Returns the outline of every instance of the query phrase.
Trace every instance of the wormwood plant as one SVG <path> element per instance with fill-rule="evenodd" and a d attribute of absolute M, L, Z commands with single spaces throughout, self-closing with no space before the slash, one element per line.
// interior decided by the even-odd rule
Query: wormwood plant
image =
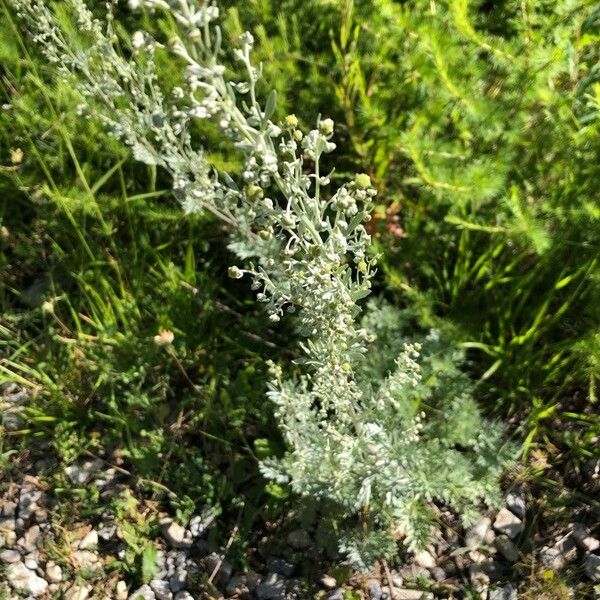
<path fill-rule="evenodd" d="M 447 503 L 470 521 L 480 500 L 493 505 L 499 498 L 498 478 L 509 457 L 496 424 L 481 425 L 481 418 L 453 357 L 441 354 L 434 331 L 422 342 L 404 343 L 393 326 L 400 320 L 392 308 L 376 308 L 359 324 L 359 301 L 369 295 L 377 259 L 369 251 L 370 237 L 365 228 L 375 191 L 364 173 L 330 191 L 331 174 L 322 167 L 326 155 L 335 149 L 333 120 L 317 118 L 316 128 L 304 133 L 293 113 L 277 124 L 272 118 L 277 104 L 273 91 L 262 104 L 257 89 L 262 69 L 251 61 L 253 37 L 245 32 L 236 47 L 222 50 L 217 5 L 186 0 L 129 2 L 132 9 L 163 10 L 176 32 L 165 45 L 143 30 L 119 39 L 113 9 L 116 2 L 108 3 L 106 20 L 97 20 L 82 0 L 70 0 L 57 8 L 41 0 L 10 0 L 44 54 L 62 76 L 77 75 L 82 96 L 81 112 L 99 119 L 114 136 L 129 145 L 138 161 L 164 168 L 173 178 L 173 190 L 186 212 L 208 211 L 230 226 L 231 247 L 242 263 L 229 269 L 231 278 L 249 277 L 272 322 L 276 323 L 287 313 L 295 313 L 295 325 L 302 338 L 298 375 L 284 373 L 283 367 L 272 363 L 269 395 L 288 446 L 285 457 L 265 460 L 260 468 L 267 478 L 289 484 L 296 493 L 332 503 L 354 524 L 342 532 L 340 545 L 355 565 L 365 567 L 376 557 L 393 553 L 396 539 L 402 537 L 411 550 L 424 545 L 433 525 L 432 500 Z M 243 171 L 234 177 L 213 167 L 193 137 L 197 121 L 213 122 L 243 157 Z M 156 57 L 167 49 L 182 68 L 181 84 L 164 93 L 157 74 Z M 77 29 L 62 25 L 54 9 L 71 11 Z M 225 66 L 228 52 L 234 58 L 232 67 Z M 383 348 L 369 345 L 382 336 Z M 417 361 L 425 348 L 422 368 Z"/>

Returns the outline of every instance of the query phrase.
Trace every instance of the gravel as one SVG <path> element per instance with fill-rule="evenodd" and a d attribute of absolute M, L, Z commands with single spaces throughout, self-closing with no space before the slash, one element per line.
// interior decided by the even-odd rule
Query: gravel
<path fill-rule="evenodd" d="M 0 561 L 7 563 L 13 563 L 17 562 L 21 560 L 21 554 L 17 550 L 11 549 L 6 549 L 0 553 Z"/>
<path fill-rule="evenodd" d="M 493 527 L 499 532 L 506 535 L 510 538 L 513 539 L 523 531 L 524 527 L 523 522 L 514 514 L 506 508 L 502 508 L 498 513 L 494 522 Z"/>
<path fill-rule="evenodd" d="M 584 558 L 584 570 L 586 575 L 589 579 L 595 583 L 600 582 L 600 556 L 587 552 Z"/>
<path fill-rule="evenodd" d="M 48 582 L 44 579 L 40 577 L 33 571 L 27 568 L 25 564 L 21 561 L 9 564 L 6 570 L 6 576 L 8 581 L 15 590 L 25 592 L 35 597 L 43 595 L 46 591 L 48 587 Z"/>
<path fill-rule="evenodd" d="M 465 543 L 468 548 L 476 549 L 485 544 L 490 544 L 493 540 L 494 534 L 491 528 L 491 519 L 488 517 L 481 517 L 470 527 L 465 536 Z"/>
<path fill-rule="evenodd" d="M 166 542 L 173 548 L 190 548 L 193 542 L 191 534 L 182 526 L 170 518 L 161 520 L 161 533 Z"/>

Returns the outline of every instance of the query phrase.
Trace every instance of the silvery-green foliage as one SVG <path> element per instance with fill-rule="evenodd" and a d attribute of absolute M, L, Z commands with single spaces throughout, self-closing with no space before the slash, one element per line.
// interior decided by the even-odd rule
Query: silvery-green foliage
<path fill-rule="evenodd" d="M 348 529 L 340 545 L 354 563 L 362 567 L 402 536 L 411 549 L 424 544 L 432 526 L 430 503 L 435 500 L 450 504 L 468 519 L 479 501 L 494 502 L 498 496 L 497 479 L 507 455 L 498 451 L 500 431 L 488 424 L 483 428 L 465 378 L 437 345 L 435 331 L 420 341 L 405 341 L 394 327 L 397 317 L 392 308 L 379 308 L 359 324 L 359 301 L 369 294 L 376 259 L 368 252 L 370 238 L 365 228 L 374 191 L 368 176 L 363 174 L 331 191 L 331 173 L 322 172 L 322 157 L 334 149 L 332 120 L 319 118 L 315 129 L 302 133 L 293 114 L 280 123 L 273 122 L 276 100 L 273 92 L 261 105 L 255 88 L 261 71 L 251 60 L 253 37 L 246 32 L 232 52 L 245 76 L 235 80 L 229 78 L 222 58 L 217 6 L 193 0 L 141 0 L 129 3 L 132 8 L 169 11 L 181 33 L 165 44 L 183 67 L 183 85 L 164 93 L 158 81 L 153 58 L 161 44 L 146 32 L 137 32 L 129 39 L 132 55 L 128 60 L 117 50 L 110 2 L 106 22 L 95 19 L 82 0 L 67 0 L 84 43 L 75 46 L 60 28 L 48 3 L 41 0 L 11 0 L 50 62 L 64 75 L 77 74 L 88 111 L 101 119 L 110 132 L 130 146 L 137 160 L 163 167 L 172 175 L 174 192 L 186 212 L 210 211 L 231 226 L 231 247 L 244 264 L 229 268 L 231 278 L 249 277 L 272 322 L 278 322 L 285 313 L 295 313 L 296 327 L 303 338 L 300 376 L 288 378 L 279 365 L 271 365 L 273 377 L 268 393 L 289 450 L 282 459 L 265 461 L 260 468 L 267 477 L 289 484 L 299 494 L 334 502 L 348 518 L 361 514 L 360 529 Z M 211 168 L 202 150 L 193 147 L 189 131 L 197 118 L 215 123 L 244 157 L 244 168 L 237 181 Z M 368 343 L 379 336 L 395 358 L 384 357 Z M 423 347 L 427 351 L 421 367 L 418 361 Z"/>

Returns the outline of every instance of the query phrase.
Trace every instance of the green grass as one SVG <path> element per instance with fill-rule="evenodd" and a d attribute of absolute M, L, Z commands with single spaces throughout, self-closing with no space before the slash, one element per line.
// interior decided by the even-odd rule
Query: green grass
<path fill-rule="evenodd" d="M 253 440 L 270 438 L 276 446 L 278 435 L 265 406 L 265 358 L 277 358 L 286 351 L 285 332 L 273 333 L 246 287 L 227 278 L 229 256 L 221 226 L 208 218 L 184 218 L 161 174 L 136 164 L 125 150 L 91 121 L 81 120 L 76 113 L 77 96 L 67 84 L 54 83 L 44 65 L 26 49 L 3 5 L 0 101 L 11 106 L 0 115 L 0 223 L 4 231 L 0 246 L 0 381 L 17 381 L 33 392 L 20 429 L 2 432 L 1 469 L 10 478 L 12 453 L 28 448 L 30 441 L 47 442 L 63 464 L 103 453 L 123 459 L 138 492 L 184 519 L 206 503 L 236 517 L 243 497 L 242 527 L 249 527 L 268 508 L 271 497 L 258 473 Z M 106 507 L 89 489 L 76 489 L 61 474 L 53 476 L 59 507 L 69 517 L 97 518 Z M 151 531 L 140 529 L 129 545 L 139 567 Z M 172 345 L 158 348 L 153 339 L 164 328 L 175 332 Z"/>

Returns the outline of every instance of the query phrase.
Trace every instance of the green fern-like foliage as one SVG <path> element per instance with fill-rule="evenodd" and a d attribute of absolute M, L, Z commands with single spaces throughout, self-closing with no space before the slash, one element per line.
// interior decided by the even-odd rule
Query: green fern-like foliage
<path fill-rule="evenodd" d="M 340 549 L 354 566 L 366 569 L 374 560 L 395 554 L 399 540 L 412 551 L 426 546 L 436 525 L 435 503 L 452 507 L 468 525 L 477 514 L 482 503 L 493 507 L 502 500 L 498 483 L 501 473 L 513 459 L 512 445 L 503 442 L 503 430 L 500 425 L 483 419 L 473 397 L 472 384 L 460 367 L 464 357 L 435 329 L 407 337 L 406 330 L 415 331 L 416 321 L 411 314 L 379 301 L 371 301 L 368 306 L 362 324 L 375 341 L 356 372 L 362 399 L 352 405 L 353 430 L 336 418 L 336 407 L 331 403 L 326 411 L 308 391 L 303 380 L 287 381 L 269 393 L 291 449 L 283 458 L 266 462 L 262 470 L 267 476 L 291 485 L 295 492 L 337 507 L 344 524 L 340 529 Z"/>

